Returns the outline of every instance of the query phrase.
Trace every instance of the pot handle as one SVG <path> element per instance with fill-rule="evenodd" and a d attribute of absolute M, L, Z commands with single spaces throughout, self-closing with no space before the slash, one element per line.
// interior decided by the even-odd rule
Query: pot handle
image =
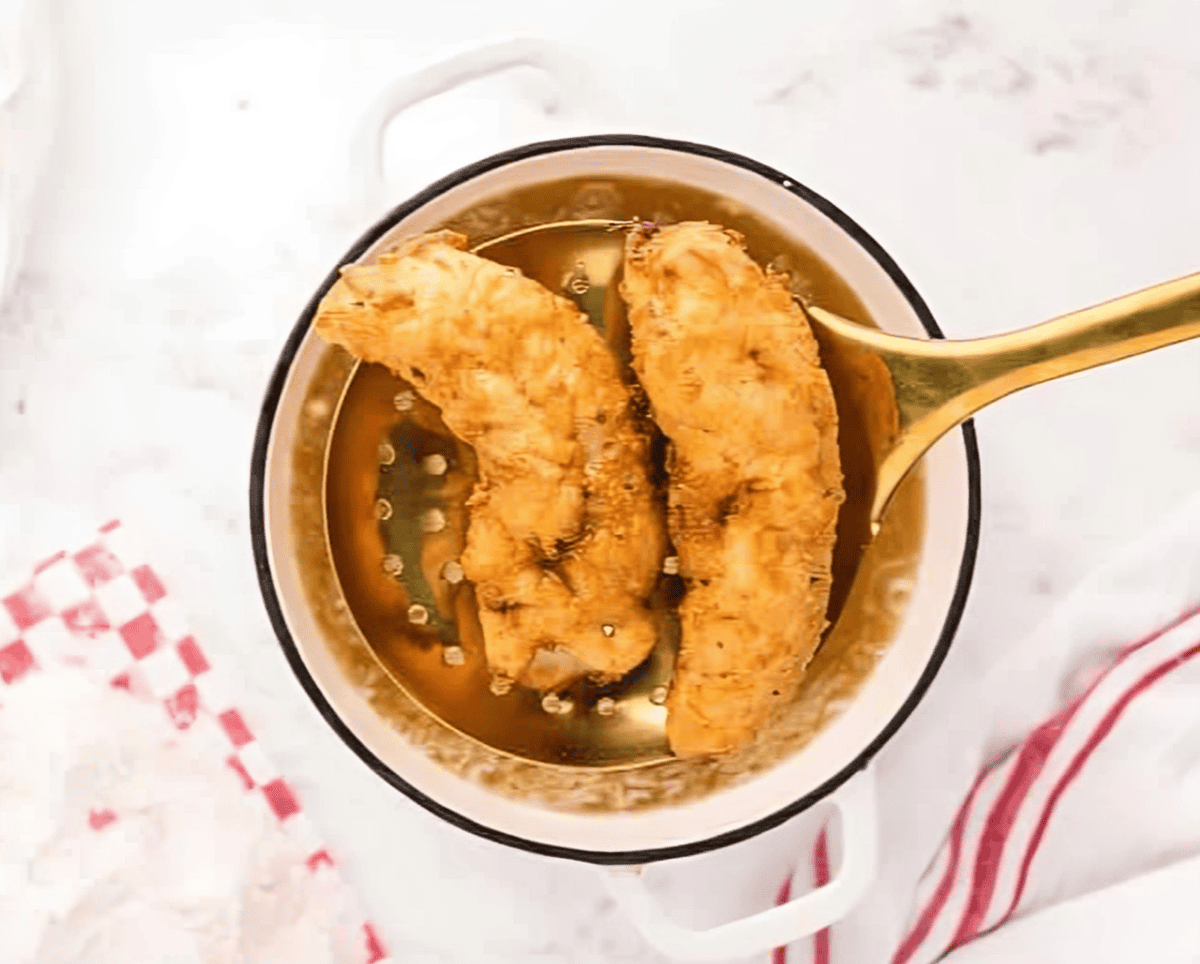
<path fill-rule="evenodd" d="M 528 66 L 542 70 L 553 79 L 555 89 L 548 94 L 541 106 L 548 114 L 582 101 L 585 83 L 582 63 L 564 48 L 535 38 L 512 38 L 464 48 L 424 67 L 396 79 L 379 94 L 358 125 L 352 144 L 355 172 L 366 214 L 373 217 L 388 205 L 383 163 L 384 134 L 391 121 L 399 114 L 420 102 L 477 79 L 515 67 Z"/>
<path fill-rule="evenodd" d="M 816 932 L 844 917 L 859 902 L 877 874 L 878 821 L 874 775 L 869 766 L 844 785 L 832 798 L 842 814 L 843 858 L 837 875 L 828 884 L 777 907 L 700 932 L 679 926 L 664 915 L 642 880 L 644 867 L 608 867 L 604 875 L 610 895 L 621 905 L 645 939 L 660 953 L 679 960 L 714 961 L 741 958 L 770 950 Z"/>

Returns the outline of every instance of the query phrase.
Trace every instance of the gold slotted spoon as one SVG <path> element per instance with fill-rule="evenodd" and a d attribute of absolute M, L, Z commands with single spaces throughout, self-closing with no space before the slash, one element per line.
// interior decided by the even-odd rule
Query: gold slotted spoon
<path fill-rule="evenodd" d="M 671 586 L 660 586 L 655 607 L 664 618 L 658 644 L 647 662 L 614 687 L 595 691 L 584 681 L 546 706 L 541 694 L 519 688 L 502 695 L 492 690 L 473 606 L 436 576 L 460 550 L 466 522 L 465 497 L 473 481 L 472 455 L 441 423 L 436 411 L 379 366 L 365 366 L 346 384 L 327 461 L 329 535 L 342 589 L 361 629 L 392 679 L 444 724 L 494 749 L 547 765 L 620 769 L 669 759 L 662 700 L 672 674 L 678 632 L 670 618 Z M 920 490 L 902 484 L 935 441 L 991 402 L 1026 387 L 1200 335 L 1200 273 L 1013 333 L 965 341 L 928 340 L 891 335 L 806 303 L 838 404 L 847 500 L 841 511 L 830 617 L 835 634 L 854 635 L 865 631 L 854 606 L 843 612 L 846 594 L 863 568 L 890 564 L 873 556 L 886 512 L 885 536 L 918 525 Z M 623 363 L 630 362 L 629 332 L 619 288 L 626 220 L 593 219 L 538 224 L 477 244 L 473 250 L 574 298 Z M 388 502 L 387 518 L 351 517 L 355 492 L 375 491 Z M 384 576 L 372 549 L 381 532 L 386 559 L 401 560 L 403 587 Z M 420 521 L 431 508 L 444 515 L 446 528 L 431 537 Z M 406 630 L 403 608 L 415 600 L 428 621 Z M 426 479 L 419 467 L 432 456 L 438 459 L 439 474 Z M 409 577 L 425 570 L 428 577 L 413 585 Z M 381 468 L 375 449 L 387 451 Z M 605 700 L 613 713 L 597 712 Z"/>

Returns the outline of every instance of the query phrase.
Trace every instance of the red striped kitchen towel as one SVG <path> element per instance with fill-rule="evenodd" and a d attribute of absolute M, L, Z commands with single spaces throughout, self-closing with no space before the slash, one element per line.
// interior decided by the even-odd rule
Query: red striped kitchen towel
<path fill-rule="evenodd" d="M 0 845 L 0 944 L 6 964 L 59 956 L 64 941 L 90 939 L 110 950 L 129 938 L 140 959 L 192 960 L 180 942 L 204 949 L 195 959 L 328 961 L 332 964 L 379 964 L 389 957 L 372 924 L 364 919 L 294 789 L 276 770 L 188 626 L 183 613 L 121 524 L 107 524 L 83 544 L 48 558 L 0 601 L 0 823 L 12 831 Z M 133 936 L 117 934 L 123 907 L 127 909 Z M 30 726 L 40 707 L 54 714 Z M 237 867 L 253 879 L 225 879 Z M 112 733 L 90 732 L 112 720 Z"/>
<path fill-rule="evenodd" d="M 861 907 L 829 930 L 774 953 L 774 962 L 928 964 L 945 958 L 957 964 L 987 961 L 1196 962 L 1200 957 L 1200 720 L 1200 505 L 1198 500 L 1166 526 L 1083 584 L 1046 625 L 993 672 L 973 684 L 965 676 L 953 682 L 962 691 L 953 711 L 927 715 L 897 737 L 903 766 L 880 760 L 880 800 L 885 813 L 880 877 Z M 945 811 L 949 828 L 918 862 L 906 825 L 916 825 L 915 808 L 948 793 L 947 760 L 972 751 L 982 762 Z M 831 830 L 821 830 L 803 867 L 784 885 L 779 901 L 829 880 Z"/>

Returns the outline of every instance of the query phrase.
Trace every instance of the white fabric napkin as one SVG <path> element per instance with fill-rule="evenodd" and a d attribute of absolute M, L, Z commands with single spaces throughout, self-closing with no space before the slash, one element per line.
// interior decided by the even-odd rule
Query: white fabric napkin
<path fill-rule="evenodd" d="M 972 680 L 961 675 L 917 712 L 877 762 L 883 817 L 880 877 L 860 907 L 829 931 L 774 953 L 776 962 L 925 964 L 944 959 L 956 964 L 1003 962 L 1196 962 L 1200 956 L 1200 760 L 1200 502 L 1198 497 L 1170 521 L 1085 580 L 1032 637 L 1017 642 L 995 671 Z M 836 867 L 838 834 L 832 827 L 816 839 L 790 886 L 802 892 L 829 877 L 827 847 Z"/>

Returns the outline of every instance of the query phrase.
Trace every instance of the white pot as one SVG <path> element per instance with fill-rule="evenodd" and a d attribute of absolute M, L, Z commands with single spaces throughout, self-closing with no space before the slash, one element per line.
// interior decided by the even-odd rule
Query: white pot
<path fill-rule="evenodd" d="M 854 699 L 811 743 L 774 768 L 682 806 L 598 815 L 557 812 L 497 794 L 442 769 L 375 713 L 366 697 L 347 681 L 306 603 L 290 525 L 291 455 L 301 418 L 300 405 L 324 344 L 309 330 L 316 304 L 336 279 L 336 267 L 303 313 L 285 345 L 265 397 L 253 454 L 251 508 L 254 547 L 264 600 L 281 643 L 304 688 L 335 731 L 379 775 L 421 805 L 463 829 L 524 850 L 603 866 L 609 887 L 650 942 L 665 954 L 692 960 L 717 960 L 759 952 L 816 931 L 845 915 L 875 876 L 877 827 L 870 761 L 911 712 L 929 686 L 946 653 L 967 597 L 979 525 L 978 459 L 971 425 L 942 439 L 925 457 L 924 548 L 907 610 L 892 643 Z M 393 239 L 427 230 L 455 212 L 503 190 L 571 176 L 661 177 L 716 192 L 758 213 L 810 247 L 850 284 L 881 328 L 914 337 L 941 337 L 927 307 L 888 255 L 850 218 L 796 180 L 758 163 L 711 147 L 630 135 L 599 135 L 532 144 L 491 157 L 453 173 L 395 208 L 366 232 L 340 263 L 353 262 Z M 639 876 L 644 864 L 725 847 L 768 829 L 828 797 L 842 812 L 844 858 L 837 875 L 827 886 L 763 913 L 700 933 L 675 926 L 655 907 Z M 382 191 L 377 160 L 382 128 L 395 113 L 417 100 L 495 69 L 526 63 L 558 72 L 564 60 L 543 45 L 519 40 L 463 54 L 398 83 L 372 113 L 360 139 L 369 197 Z"/>

